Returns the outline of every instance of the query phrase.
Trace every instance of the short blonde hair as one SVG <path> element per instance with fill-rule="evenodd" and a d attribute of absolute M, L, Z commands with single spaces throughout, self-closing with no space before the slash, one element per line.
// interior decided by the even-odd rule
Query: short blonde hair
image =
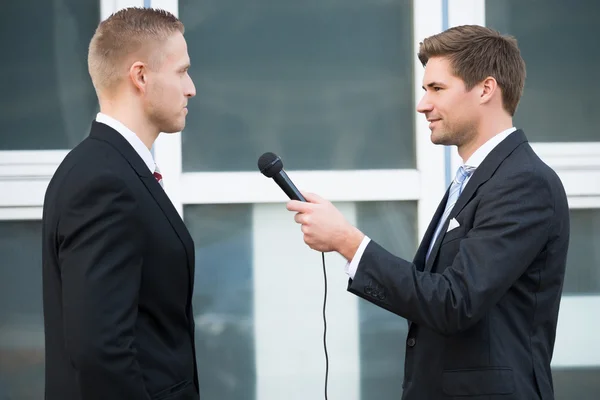
<path fill-rule="evenodd" d="M 163 10 L 148 8 L 131 7 L 120 10 L 99 24 L 89 46 L 88 59 L 88 70 L 97 93 L 114 88 L 127 73 L 127 66 L 125 62 L 129 56 L 138 53 L 146 55 L 150 68 L 154 68 L 161 63 L 160 51 L 155 55 L 154 49 L 176 32 L 184 33 L 184 27 L 181 21 L 172 14 Z"/>

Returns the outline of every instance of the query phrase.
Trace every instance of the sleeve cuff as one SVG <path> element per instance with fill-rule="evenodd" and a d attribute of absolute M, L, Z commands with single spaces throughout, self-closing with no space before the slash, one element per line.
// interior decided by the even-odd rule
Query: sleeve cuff
<path fill-rule="evenodd" d="M 345 269 L 348 276 L 353 280 L 357 270 L 357 269 L 363 254 L 366 248 L 370 241 L 370 238 L 365 235 L 354 256 L 352 260 L 346 264 Z"/>

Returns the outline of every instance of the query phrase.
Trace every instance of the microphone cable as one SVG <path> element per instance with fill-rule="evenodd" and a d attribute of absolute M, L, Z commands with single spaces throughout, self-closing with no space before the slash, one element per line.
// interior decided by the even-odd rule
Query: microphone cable
<path fill-rule="evenodd" d="M 322 254 L 322 261 L 324 280 L 324 289 L 323 312 L 323 322 L 324 326 L 323 341 L 325 357 L 326 364 L 325 375 L 325 400 L 329 399 L 328 398 L 327 390 L 328 382 L 328 377 L 329 363 L 327 347 L 326 340 L 327 327 L 326 318 L 326 310 L 327 288 L 327 279 L 325 263 L 325 256 L 323 251 Z"/>

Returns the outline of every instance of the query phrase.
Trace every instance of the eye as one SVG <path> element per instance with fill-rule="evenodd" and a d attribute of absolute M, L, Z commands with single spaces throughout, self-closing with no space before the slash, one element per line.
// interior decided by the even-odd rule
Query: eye
<path fill-rule="evenodd" d="M 434 91 L 438 92 L 439 91 L 443 89 L 440 87 L 434 87 L 434 89 L 433 87 Z"/>

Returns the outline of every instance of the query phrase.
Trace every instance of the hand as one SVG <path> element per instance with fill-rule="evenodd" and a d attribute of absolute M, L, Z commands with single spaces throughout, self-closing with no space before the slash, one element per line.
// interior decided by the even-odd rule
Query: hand
<path fill-rule="evenodd" d="M 339 253 L 348 260 L 352 259 L 365 235 L 350 224 L 336 208 L 328 201 L 314 194 L 301 192 L 308 202 L 302 202 L 294 200 L 287 202 L 287 209 L 290 211 L 296 211 L 295 222 L 302 225 L 301 229 L 304 235 L 304 241 L 311 248 L 318 251 L 325 252 L 335 251 Z"/>

